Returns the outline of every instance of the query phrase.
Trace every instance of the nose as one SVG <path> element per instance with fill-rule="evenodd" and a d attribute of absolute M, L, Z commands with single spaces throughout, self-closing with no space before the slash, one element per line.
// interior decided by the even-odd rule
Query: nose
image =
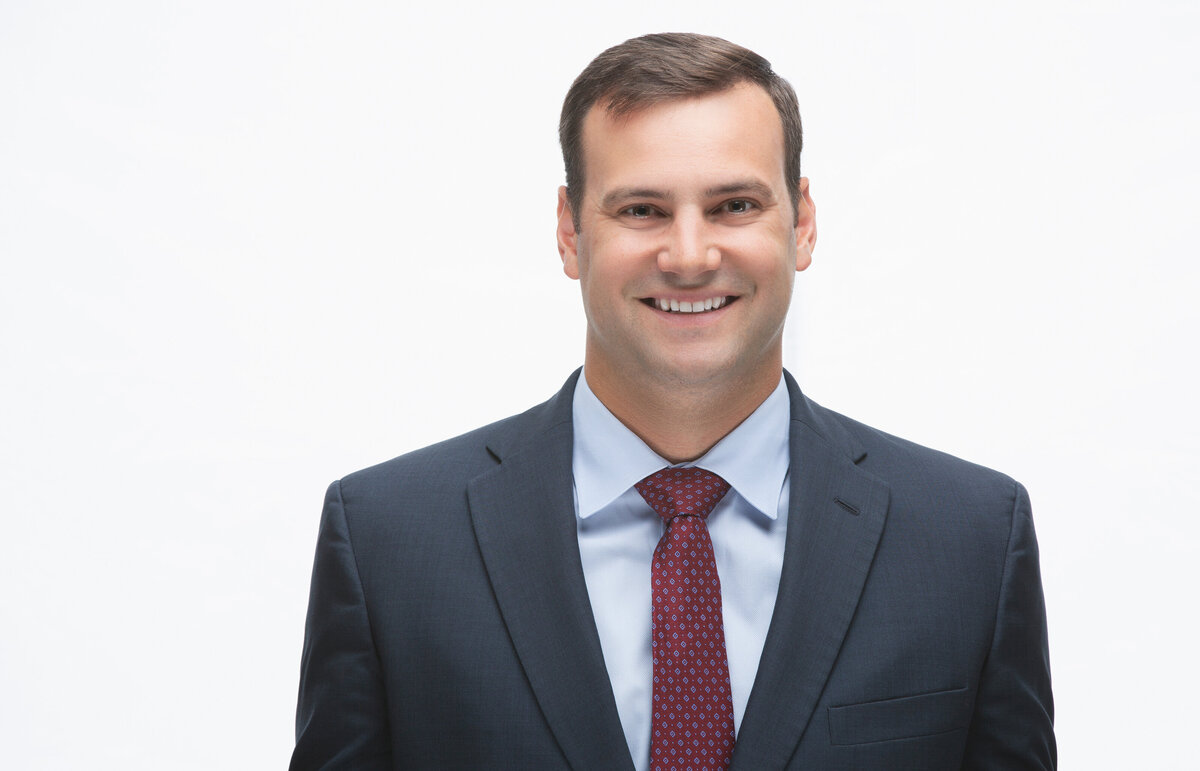
<path fill-rule="evenodd" d="M 658 268 L 663 272 L 675 274 L 682 278 L 692 278 L 718 269 L 721 259 L 721 254 L 707 223 L 702 215 L 681 212 L 676 214 L 657 257 Z"/>

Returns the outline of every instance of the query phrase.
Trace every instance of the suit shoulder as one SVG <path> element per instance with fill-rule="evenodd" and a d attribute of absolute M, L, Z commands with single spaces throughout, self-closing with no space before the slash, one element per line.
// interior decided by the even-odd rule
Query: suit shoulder
<path fill-rule="evenodd" d="M 810 402 L 820 421 L 845 433 L 856 448 L 860 467 L 888 483 L 894 493 L 919 492 L 922 496 L 948 497 L 959 502 L 984 499 L 1006 501 L 1011 505 L 1013 498 L 1022 488 L 1013 478 L 1001 472 L 891 434 Z"/>
<path fill-rule="evenodd" d="M 563 418 L 561 391 L 557 396 L 522 413 L 505 418 L 465 433 L 407 453 L 347 475 L 340 480 L 343 496 L 391 497 L 402 489 L 408 497 L 423 490 L 436 494 L 451 490 L 462 491 L 467 481 L 495 467 L 499 461 L 498 454 L 518 449 L 523 442 L 556 426 Z M 566 412 L 566 420 L 570 420 L 569 408 Z"/>

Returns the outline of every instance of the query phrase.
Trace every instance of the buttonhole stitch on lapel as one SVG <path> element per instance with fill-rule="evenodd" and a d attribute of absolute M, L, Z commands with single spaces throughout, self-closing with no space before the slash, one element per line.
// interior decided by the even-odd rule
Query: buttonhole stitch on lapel
<path fill-rule="evenodd" d="M 859 516 L 860 513 L 858 508 L 844 501 L 839 497 L 835 497 L 835 502 L 844 509 L 855 516 Z"/>

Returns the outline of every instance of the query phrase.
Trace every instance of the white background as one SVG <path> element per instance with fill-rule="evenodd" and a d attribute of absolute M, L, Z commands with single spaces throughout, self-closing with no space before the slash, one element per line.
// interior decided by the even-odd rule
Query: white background
<path fill-rule="evenodd" d="M 1041 541 L 1064 769 L 1189 768 L 1196 724 L 1200 429 L 1196 409 L 1198 108 L 1200 12 L 1194 2 L 729 2 L 448 4 L 383 2 L 0 2 L 0 731 L 6 769 L 266 769 L 287 764 L 310 566 L 324 487 L 337 476 L 522 409 L 550 395 L 581 360 L 583 331 L 577 286 L 562 275 L 553 239 L 555 188 L 563 180 L 555 133 L 560 101 L 575 74 L 601 49 L 646 31 L 687 30 L 718 34 L 760 51 L 797 87 L 806 129 L 805 173 L 811 177 L 821 233 L 812 269 L 798 277 L 786 361 L 813 399 L 879 427 L 1007 471 L 1030 487 Z"/>

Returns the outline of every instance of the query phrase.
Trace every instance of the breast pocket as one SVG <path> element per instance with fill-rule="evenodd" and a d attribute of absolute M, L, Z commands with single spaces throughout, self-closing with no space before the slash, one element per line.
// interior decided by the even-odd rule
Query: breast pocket
<path fill-rule="evenodd" d="M 829 708 L 828 715 L 832 745 L 850 745 L 934 735 L 968 727 L 971 706 L 968 688 L 960 688 L 904 697 Z"/>

